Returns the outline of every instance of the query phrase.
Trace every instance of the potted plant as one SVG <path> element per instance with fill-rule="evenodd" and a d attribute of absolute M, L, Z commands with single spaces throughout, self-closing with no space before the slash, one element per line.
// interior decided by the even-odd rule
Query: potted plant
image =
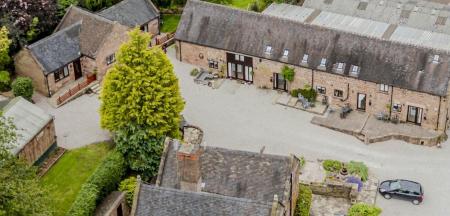
<path fill-rule="evenodd" d="M 97 68 L 94 68 L 93 72 L 92 73 L 88 73 L 87 75 L 87 79 L 90 83 L 91 82 L 96 80 L 97 71 Z"/>

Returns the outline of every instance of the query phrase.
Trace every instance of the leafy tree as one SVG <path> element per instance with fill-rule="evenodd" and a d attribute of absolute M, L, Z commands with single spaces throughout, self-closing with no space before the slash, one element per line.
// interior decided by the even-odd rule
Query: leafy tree
<path fill-rule="evenodd" d="M 101 97 L 101 104 L 100 111 L 102 127 L 114 133 L 117 147 L 124 155 L 133 170 L 144 172 L 144 176 L 153 175 L 157 169 L 162 148 L 162 139 L 167 136 L 180 138 L 179 125 L 181 119 L 180 114 L 184 107 L 184 103 L 179 90 L 178 81 L 174 73 L 172 64 L 160 48 L 147 48 L 151 38 L 148 34 L 142 33 L 138 28 L 129 33 L 130 39 L 127 43 L 123 44 L 117 54 L 117 60 L 114 66 L 109 70 L 104 79 Z"/>
<path fill-rule="evenodd" d="M 18 77 L 17 79 L 13 81 L 12 86 L 13 93 L 15 97 L 21 96 L 30 101 L 31 101 L 34 90 L 33 84 L 31 79 L 27 77 Z"/>
<path fill-rule="evenodd" d="M 0 215 L 36 215 L 38 216 L 53 215 L 52 209 L 49 209 L 50 200 L 46 189 L 40 187 L 35 168 L 31 167 L 24 161 L 11 154 L 10 151 L 16 142 L 17 137 L 15 128 L 10 119 L 0 116 L 0 198 Z"/>
<path fill-rule="evenodd" d="M 168 136 L 179 138 L 180 134 L 178 129 L 181 118 L 180 113 L 184 107 L 184 103 L 179 91 L 178 80 L 174 73 L 173 68 L 169 60 L 161 49 L 157 48 L 147 48 L 150 41 L 150 36 L 135 29 L 129 33 L 131 39 L 121 47 L 117 55 L 117 63 L 109 70 L 104 79 L 100 110 L 102 127 L 114 132 L 130 127 L 130 125 L 135 125 L 144 130 L 148 136 L 156 138 Z"/>
<path fill-rule="evenodd" d="M 29 41 L 27 37 L 27 32 L 33 28 L 36 35 L 44 35 L 51 32 L 58 21 L 56 17 L 57 8 L 56 4 L 56 0 L 2 0 L 0 4 L 0 26 L 5 26 L 9 29 L 10 33 L 9 33 L 12 40 L 12 51 L 15 52 Z M 33 26 L 33 21 L 36 17 L 39 23 Z"/>
<path fill-rule="evenodd" d="M 63 17 L 65 13 L 67 8 L 71 5 L 79 5 L 79 0 L 57 0 L 58 16 Z"/>
<path fill-rule="evenodd" d="M 295 76 L 295 72 L 294 68 L 289 67 L 287 65 L 283 66 L 283 67 L 281 72 L 284 78 L 285 79 L 290 82 L 292 82 L 293 81 Z"/>
<path fill-rule="evenodd" d="M 0 92 L 3 91 L 5 91 L 9 89 L 10 83 L 10 76 L 9 72 L 5 71 L 0 71 Z"/>
<path fill-rule="evenodd" d="M 86 8 L 92 11 L 97 11 L 103 8 L 109 7 L 121 1 L 122 0 L 82 0 L 81 5 Z"/>
<path fill-rule="evenodd" d="M 205 0 L 212 3 L 221 4 L 227 5 L 232 3 L 231 0 Z"/>
<path fill-rule="evenodd" d="M 9 55 L 9 49 L 11 44 L 11 40 L 8 37 L 9 32 L 7 28 L 4 26 L 0 28 L 0 71 L 5 70 L 6 68 L 9 64 L 11 60 L 10 56 Z"/>
<path fill-rule="evenodd" d="M 119 191 L 122 191 L 126 193 L 126 200 L 128 205 L 131 206 L 132 206 L 134 196 L 134 192 L 137 185 L 137 181 L 136 177 L 132 176 L 122 181 L 119 186 Z"/>

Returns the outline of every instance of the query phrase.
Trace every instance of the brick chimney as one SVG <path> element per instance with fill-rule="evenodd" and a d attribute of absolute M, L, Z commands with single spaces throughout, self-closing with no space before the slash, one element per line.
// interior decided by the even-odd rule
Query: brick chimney
<path fill-rule="evenodd" d="M 180 180 L 180 189 L 187 191 L 201 191 L 201 173 L 200 169 L 201 165 L 200 157 L 201 153 L 201 149 L 199 145 L 189 144 L 181 144 L 177 152 L 178 171 L 178 176 Z"/>

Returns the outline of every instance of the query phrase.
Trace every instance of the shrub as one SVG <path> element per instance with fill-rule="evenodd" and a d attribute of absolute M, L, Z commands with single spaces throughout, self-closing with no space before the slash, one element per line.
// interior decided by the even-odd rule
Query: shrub
<path fill-rule="evenodd" d="M 285 65 L 286 66 L 283 66 L 281 73 L 283 75 L 284 79 L 290 82 L 294 80 L 295 73 L 294 68 L 291 68 Z"/>
<path fill-rule="evenodd" d="M 290 93 L 292 97 L 298 97 L 299 92 L 300 94 L 300 89 L 295 89 L 291 90 L 291 93 Z"/>
<path fill-rule="evenodd" d="M 7 91 L 9 89 L 10 85 L 10 74 L 6 71 L 0 71 L 0 91 Z"/>
<path fill-rule="evenodd" d="M 311 86 L 307 85 L 306 84 L 304 88 L 299 90 L 299 93 L 306 99 L 310 102 L 315 102 L 317 95 L 317 93 Z"/>
<path fill-rule="evenodd" d="M 91 184 L 85 183 L 78 194 L 76 199 L 69 210 L 67 214 L 67 215 L 74 216 L 80 216 L 91 215 L 95 211 L 99 192 L 96 186 Z"/>
<path fill-rule="evenodd" d="M 32 101 L 31 100 L 33 93 L 34 89 L 33 86 L 32 81 L 30 78 L 26 77 L 18 77 L 17 79 L 13 81 L 12 86 L 13 93 L 15 97 L 21 96 L 28 100 Z"/>
<path fill-rule="evenodd" d="M 325 170 L 331 172 L 337 172 L 341 170 L 342 168 L 342 162 L 335 160 L 327 160 L 323 161 L 322 165 Z"/>
<path fill-rule="evenodd" d="M 299 161 L 300 167 L 304 167 L 304 166 L 306 162 L 305 158 L 302 156 L 300 158 L 299 156 Z"/>
<path fill-rule="evenodd" d="M 294 216 L 308 216 L 310 215 L 310 211 L 312 196 L 312 191 L 308 186 L 304 185 L 300 185 L 299 188 L 299 194 L 295 209 L 294 214 Z"/>
<path fill-rule="evenodd" d="M 348 212 L 348 216 L 378 216 L 381 214 L 382 210 L 376 206 L 363 203 L 359 203 L 355 204 L 350 208 Z"/>
<path fill-rule="evenodd" d="M 367 181 L 368 177 L 368 167 L 362 162 L 350 161 L 346 166 L 347 169 L 350 174 L 355 174 L 362 178 L 360 179 L 363 181 Z"/>
<path fill-rule="evenodd" d="M 118 184 L 125 173 L 127 168 L 125 164 L 125 160 L 120 152 L 114 151 L 111 152 L 94 172 L 83 185 L 81 190 L 77 196 L 75 201 L 72 205 L 67 215 L 77 215 L 92 215 L 95 210 L 97 203 L 103 199 L 107 194 L 116 189 Z"/>
<path fill-rule="evenodd" d="M 195 67 L 192 71 L 191 69 L 190 75 L 193 76 L 197 76 L 199 72 L 200 71 L 196 68 Z"/>
<path fill-rule="evenodd" d="M 122 191 L 126 193 L 126 200 L 128 205 L 131 206 L 133 202 L 134 192 L 137 184 L 137 180 L 136 177 L 132 176 L 122 181 L 119 186 L 119 191 Z"/>

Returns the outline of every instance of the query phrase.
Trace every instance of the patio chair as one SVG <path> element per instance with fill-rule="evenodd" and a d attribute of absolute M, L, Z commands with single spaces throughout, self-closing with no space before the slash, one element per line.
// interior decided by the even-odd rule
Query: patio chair
<path fill-rule="evenodd" d="M 310 102 L 306 99 L 300 94 L 298 96 L 299 101 L 301 102 L 304 109 L 310 108 Z"/>

